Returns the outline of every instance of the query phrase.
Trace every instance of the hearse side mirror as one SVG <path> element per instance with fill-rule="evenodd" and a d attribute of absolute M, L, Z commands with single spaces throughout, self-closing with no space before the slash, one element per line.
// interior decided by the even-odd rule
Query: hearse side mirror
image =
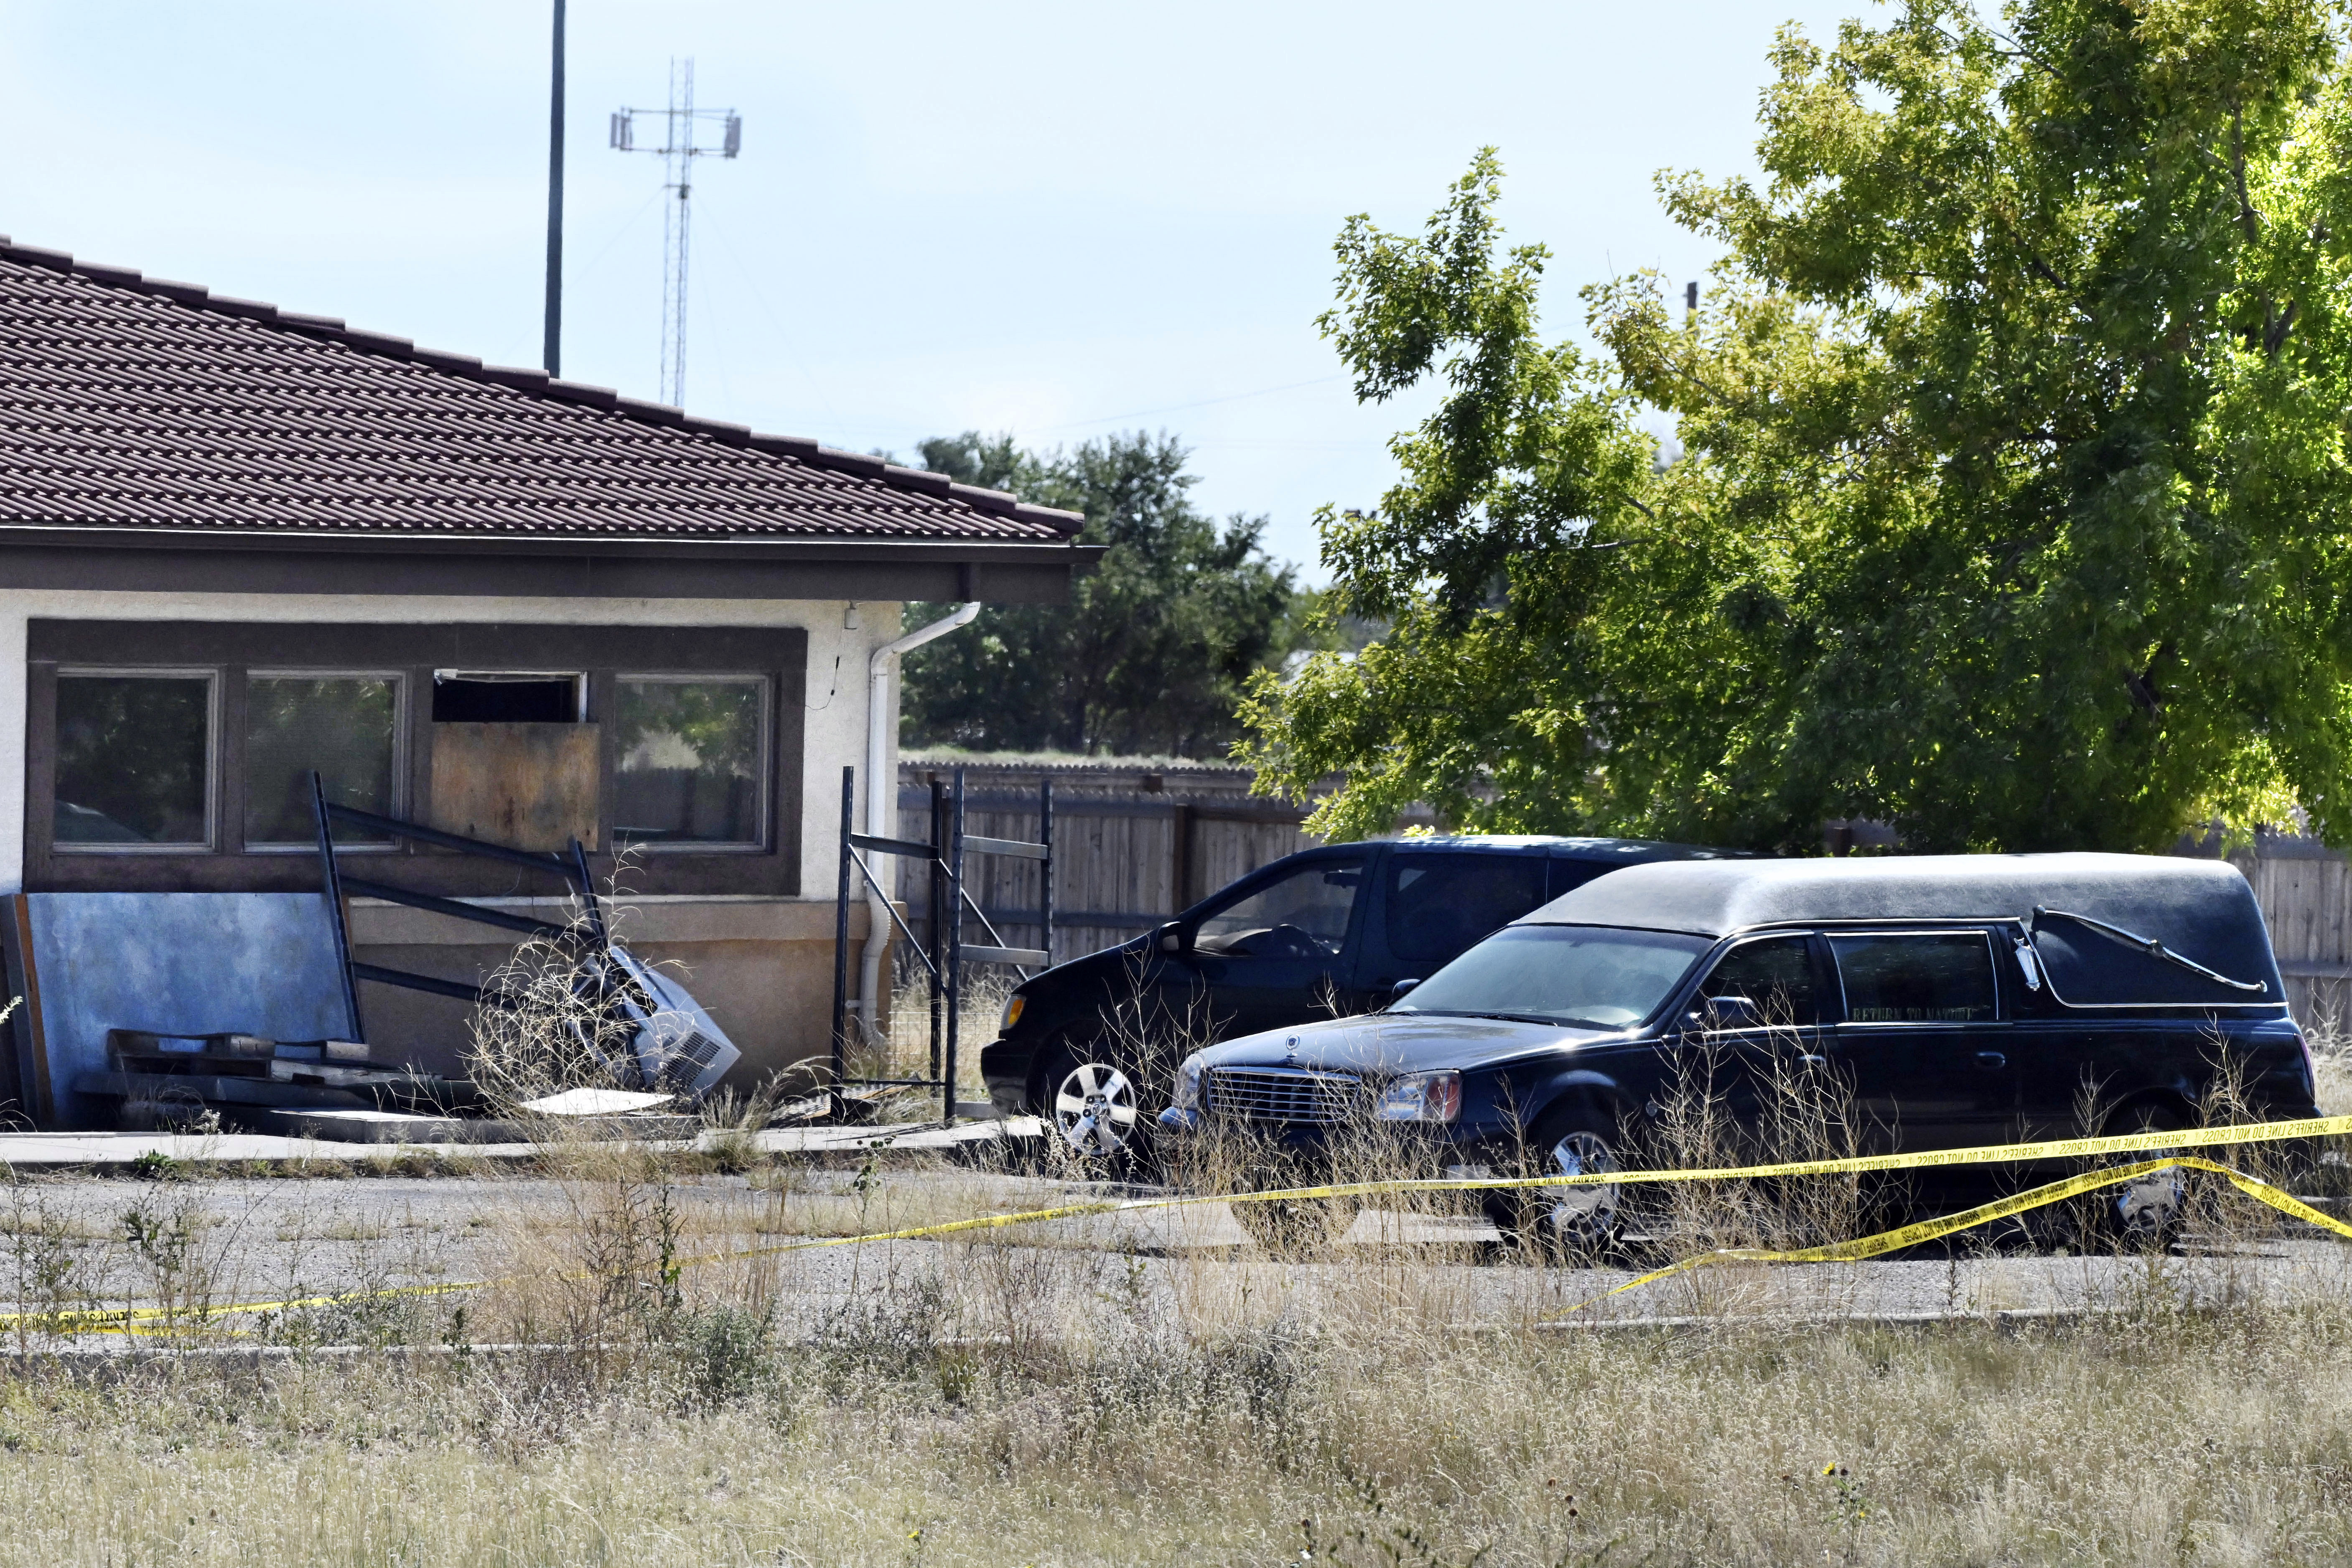
<path fill-rule="evenodd" d="M 1765 1022 L 1761 1008 L 1751 999 L 1744 995 L 1726 994 L 1703 999 L 1702 1007 L 1692 1015 L 1700 1026 L 1716 1029 L 1738 1029 L 1762 1027 Z"/>
<path fill-rule="evenodd" d="M 1166 953 L 1181 953 L 1188 946 L 1181 922 L 1171 921 L 1158 927 L 1153 933 L 1153 944 L 1159 952 Z"/>
<path fill-rule="evenodd" d="M 1390 1000 L 1391 1004 L 1402 999 L 1422 982 L 1417 976 L 1397 980 L 1391 989 Z"/>

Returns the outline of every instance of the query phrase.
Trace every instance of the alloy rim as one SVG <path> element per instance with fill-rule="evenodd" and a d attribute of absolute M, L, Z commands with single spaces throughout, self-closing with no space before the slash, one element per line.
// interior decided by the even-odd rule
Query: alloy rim
<path fill-rule="evenodd" d="M 2126 1237 L 2159 1237 L 2174 1221 L 2186 1203 L 2186 1185 L 2179 1169 L 2162 1171 L 2126 1184 L 2115 1201 L 2119 1221 Z"/>
<path fill-rule="evenodd" d="M 1568 1241 L 1593 1241 L 1606 1237 L 1614 1227 L 1620 1205 L 1621 1187 L 1614 1184 L 1556 1190 L 1545 1216 L 1553 1235 Z M 1558 1174 L 1572 1176 L 1610 1172 L 1621 1168 L 1605 1141 L 1591 1131 L 1576 1131 L 1560 1139 L 1550 1151 L 1550 1165 Z"/>
<path fill-rule="evenodd" d="M 1081 1154 L 1108 1154 L 1125 1147 L 1133 1136 L 1139 1115 L 1136 1091 L 1130 1079 L 1117 1068 L 1101 1062 L 1083 1062 L 1066 1076 L 1057 1089 L 1053 1107 L 1057 1131 L 1067 1148 Z"/>
<path fill-rule="evenodd" d="M 2157 1172 L 2125 1184 L 2113 1200 L 2116 1222 L 2126 1237 L 2137 1239 L 2161 1237 L 2177 1220 L 2187 1202 L 2185 1173 L 2177 1167 Z M 2178 1154 L 2179 1151 L 2173 1148 L 2153 1148 L 2122 1157 L 2129 1162 Z M 2168 1127 L 2154 1117 L 2143 1114 L 2132 1131 L 2141 1132 L 2168 1131 Z"/>

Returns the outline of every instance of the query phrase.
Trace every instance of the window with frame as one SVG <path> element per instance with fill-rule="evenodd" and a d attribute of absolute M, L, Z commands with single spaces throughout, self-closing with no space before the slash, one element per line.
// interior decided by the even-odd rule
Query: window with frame
<path fill-rule="evenodd" d="M 1363 875 L 1363 860 L 1352 858 L 1313 861 L 1212 911 L 1198 925 L 1194 944 L 1200 952 L 1223 957 L 1317 959 L 1337 956 L 1343 947 Z"/>
<path fill-rule="evenodd" d="M 57 679 L 53 844 L 61 852 L 205 851 L 213 845 L 215 682 L 210 671 L 60 670 Z"/>
<path fill-rule="evenodd" d="M 469 781 L 528 807 L 539 797 L 503 788 L 548 776 L 591 855 L 643 847 L 636 887 L 648 893 L 768 895 L 798 891 L 802 723 L 797 690 L 807 636 L 793 628 L 472 624 L 111 621 L 34 618 L 26 628 L 26 767 L 29 787 L 24 880 L 31 890 L 280 890 L 303 885 L 317 839 L 308 777 L 317 768 L 337 803 L 445 826 Z M 338 842 L 400 858 L 404 876 L 437 896 L 488 897 L 511 890 L 508 871 L 337 824 Z M 480 742 L 488 765 L 467 770 L 461 742 Z M 509 834 L 508 820 L 473 813 L 493 840 Z M 512 730 L 503 750 L 470 731 Z"/>
<path fill-rule="evenodd" d="M 624 675 L 614 682 L 614 838 L 647 848 L 759 848 L 764 844 L 769 681 L 761 676 Z"/>
<path fill-rule="evenodd" d="M 587 719 L 587 677 L 582 672 L 434 670 L 429 711 L 433 722 L 512 723 L 584 723 Z"/>
<path fill-rule="evenodd" d="M 1990 1021 L 1996 1015 L 1996 985 L 1990 948 L 1986 933 L 1980 931 L 1843 934 L 1830 937 L 1843 992 L 1846 1020 L 1852 1023 L 1947 1024 Z"/>
<path fill-rule="evenodd" d="M 1385 933 L 1391 954 L 1407 963 L 1444 963 L 1496 929 L 1543 903 L 1547 867 L 1542 856 L 1469 853 L 1400 853 L 1391 855 L 1387 877 Z"/>
<path fill-rule="evenodd" d="M 317 841 L 310 778 L 316 771 L 331 802 L 385 816 L 397 816 L 403 681 L 395 673 L 256 672 L 249 675 L 246 685 L 244 843 L 253 849 L 313 848 Z M 337 825 L 338 843 L 383 843 L 388 841 L 346 825 Z"/>
<path fill-rule="evenodd" d="M 1740 996 L 1751 1001 L 1759 1018 L 1768 1026 L 1809 1026 L 1819 1021 L 1808 939 L 1801 936 L 1757 939 L 1741 943 L 1724 955 L 1700 988 L 1704 997 Z"/>

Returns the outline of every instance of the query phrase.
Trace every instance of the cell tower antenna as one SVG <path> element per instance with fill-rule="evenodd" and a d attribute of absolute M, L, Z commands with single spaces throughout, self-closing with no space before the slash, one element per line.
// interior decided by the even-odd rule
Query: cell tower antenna
<path fill-rule="evenodd" d="M 741 117 L 733 110 L 697 110 L 692 58 L 670 61 L 669 102 L 665 110 L 623 108 L 610 117 L 610 144 L 615 151 L 653 153 L 664 159 L 664 189 L 672 198 L 665 203 L 665 247 L 660 384 L 664 398 L 674 406 L 684 406 L 688 328 L 690 219 L 694 159 L 714 155 L 731 160 L 739 155 L 741 141 Z M 637 145 L 634 121 L 639 116 L 663 118 L 666 132 L 660 147 Z M 717 123 L 720 138 L 715 145 L 701 145 L 696 133 L 702 123 Z"/>

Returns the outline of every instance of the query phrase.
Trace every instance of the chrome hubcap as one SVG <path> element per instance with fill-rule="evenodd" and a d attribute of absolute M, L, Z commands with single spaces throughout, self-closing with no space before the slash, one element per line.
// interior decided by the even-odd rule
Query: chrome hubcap
<path fill-rule="evenodd" d="M 2136 1237 L 2159 1237 L 2177 1218 L 2186 1204 L 2186 1173 L 2177 1167 L 2149 1173 L 2123 1186 L 2113 1200 L 2117 1222 L 2126 1236 Z M 2151 1149 L 2124 1157 L 2132 1161 L 2177 1154 L 2177 1149 Z M 2163 1130 L 2160 1124 L 2145 1118 L 2135 1131 L 2145 1132 Z"/>
<path fill-rule="evenodd" d="M 1618 1215 L 1622 1188 L 1611 1184 L 1553 1190 L 1545 1215 L 1547 1227 L 1556 1236 L 1568 1240 L 1595 1240 L 1604 1238 L 1613 1228 Z M 1594 1133 L 1580 1131 L 1569 1133 L 1552 1147 L 1549 1160 L 1555 1173 L 1569 1176 L 1601 1173 L 1621 1168 L 1605 1142 Z"/>
<path fill-rule="evenodd" d="M 2115 1201 L 2119 1222 L 2127 1236 L 2153 1236 L 2162 1231 L 2180 1211 L 2186 1200 L 2185 1181 L 2178 1168 L 2159 1172 L 2126 1184 Z"/>
<path fill-rule="evenodd" d="M 1080 1154 L 1108 1154 L 1125 1146 L 1133 1136 L 1139 1116 L 1136 1090 L 1126 1074 L 1107 1063 L 1086 1062 L 1074 1068 L 1059 1084 L 1054 1099 L 1053 1112 L 1057 1131 L 1066 1146 Z"/>

